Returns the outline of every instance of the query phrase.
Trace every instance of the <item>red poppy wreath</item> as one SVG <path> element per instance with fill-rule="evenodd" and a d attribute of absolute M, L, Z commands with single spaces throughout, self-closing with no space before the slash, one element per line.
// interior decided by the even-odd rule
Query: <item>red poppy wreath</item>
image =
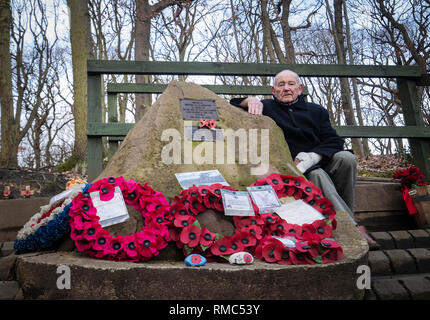
<path fill-rule="evenodd" d="M 171 209 L 170 226 L 169 230 L 171 239 L 175 241 L 178 248 L 183 249 L 184 255 L 197 254 L 203 255 L 210 261 L 226 262 L 231 254 L 238 252 L 245 251 L 253 253 L 259 237 L 259 231 L 252 228 L 244 228 L 235 225 L 236 229 L 234 235 L 230 236 L 225 236 L 219 233 L 212 232 L 207 228 L 201 226 L 197 219 L 197 216 L 208 209 L 214 209 L 220 212 L 224 211 L 221 193 L 221 189 L 237 190 L 231 187 L 218 184 L 209 185 L 193 186 L 181 192 L 180 196 L 176 196 L 172 202 Z M 243 223 L 243 221 L 235 219 L 233 221 Z M 258 209 L 254 204 L 254 211 Z"/>
<path fill-rule="evenodd" d="M 272 213 L 262 214 L 256 214 L 253 222 L 246 218 L 235 217 L 235 224 L 239 226 L 246 225 L 256 229 L 255 225 L 263 227 L 259 232 L 259 241 L 254 253 L 258 259 L 281 264 L 311 264 L 331 262 L 343 258 L 343 253 L 342 249 L 339 245 L 332 237 L 332 230 L 336 228 L 335 212 L 330 201 L 326 198 L 322 196 L 322 191 L 311 182 L 302 177 L 296 177 L 277 174 L 272 174 L 267 177 L 260 179 L 251 186 L 267 185 L 271 185 L 280 199 L 287 196 L 293 197 L 297 200 L 301 199 L 312 206 L 324 216 L 325 220 L 316 220 L 312 223 L 303 225 L 291 224 Z"/>
<path fill-rule="evenodd" d="M 107 177 L 92 184 L 87 191 L 81 193 L 73 199 L 70 214 L 71 239 L 75 241 L 76 248 L 92 257 L 109 260 L 134 262 L 145 261 L 159 254 L 159 251 L 166 247 L 170 241 L 168 227 L 169 204 L 162 193 L 154 191 L 146 182 L 143 186 L 138 182 L 131 180 L 125 181 L 123 177 Z M 145 225 L 140 232 L 124 236 L 119 235 L 113 236 L 100 225 L 97 210 L 94 206 L 90 194 L 92 192 L 99 192 L 101 201 L 108 201 L 114 197 L 115 187 L 120 187 L 125 203 L 132 206 L 141 213 Z"/>

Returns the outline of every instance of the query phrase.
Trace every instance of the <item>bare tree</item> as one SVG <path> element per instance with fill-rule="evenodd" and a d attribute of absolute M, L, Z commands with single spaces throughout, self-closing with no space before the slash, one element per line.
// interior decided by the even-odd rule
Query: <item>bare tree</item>
<path fill-rule="evenodd" d="M 88 10 L 87 0 L 68 0 L 67 3 L 70 11 L 70 38 L 72 50 L 73 78 L 73 86 L 74 98 L 73 109 L 75 129 L 75 137 L 73 154 L 69 161 L 69 168 L 73 167 L 77 164 L 86 162 L 87 146 L 86 126 L 87 120 L 87 59 L 94 58 L 92 50 L 93 44 L 91 37 L 91 28 Z"/>

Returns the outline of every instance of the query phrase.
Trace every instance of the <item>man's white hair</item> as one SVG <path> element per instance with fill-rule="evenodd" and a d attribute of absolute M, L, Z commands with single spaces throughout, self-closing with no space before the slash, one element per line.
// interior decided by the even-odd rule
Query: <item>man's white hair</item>
<path fill-rule="evenodd" d="M 283 70 L 276 74 L 273 80 L 273 86 L 276 86 L 276 80 L 280 74 L 281 74 L 286 72 L 291 73 L 297 78 L 297 84 L 299 85 L 301 84 L 301 80 L 298 74 L 295 72 L 291 70 L 287 69 Z"/>

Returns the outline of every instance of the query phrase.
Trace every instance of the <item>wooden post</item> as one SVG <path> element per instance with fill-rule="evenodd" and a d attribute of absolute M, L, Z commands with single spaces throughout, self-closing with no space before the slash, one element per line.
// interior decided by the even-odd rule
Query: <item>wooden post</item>
<path fill-rule="evenodd" d="M 102 122 L 102 105 L 101 101 L 102 83 L 102 79 L 100 74 L 88 74 L 88 93 L 87 97 L 88 101 L 88 115 L 87 119 L 88 123 L 91 122 Z M 102 136 L 88 136 L 88 181 L 90 182 L 94 180 L 102 171 L 103 167 L 103 160 L 102 151 L 103 153 Z"/>
<path fill-rule="evenodd" d="M 399 97 L 401 101 L 405 123 L 406 126 L 414 126 L 425 127 L 423 117 L 418 100 L 417 86 L 415 81 L 408 79 L 403 79 L 397 78 L 397 84 Z M 424 173 L 427 179 L 430 178 L 430 143 L 429 139 L 409 138 L 410 149 L 416 166 L 420 168 L 420 171 Z"/>

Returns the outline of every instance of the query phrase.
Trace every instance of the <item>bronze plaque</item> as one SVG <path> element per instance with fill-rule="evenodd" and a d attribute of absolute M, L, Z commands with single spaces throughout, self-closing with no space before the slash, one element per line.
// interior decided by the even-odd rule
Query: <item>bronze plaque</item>
<path fill-rule="evenodd" d="M 215 100 L 206 100 L 184 99 L 180 99 L 180 106 L 182 114 L 183 120 L 201 120 L 199 119 L 208 120 L 219 120 Z"/>

